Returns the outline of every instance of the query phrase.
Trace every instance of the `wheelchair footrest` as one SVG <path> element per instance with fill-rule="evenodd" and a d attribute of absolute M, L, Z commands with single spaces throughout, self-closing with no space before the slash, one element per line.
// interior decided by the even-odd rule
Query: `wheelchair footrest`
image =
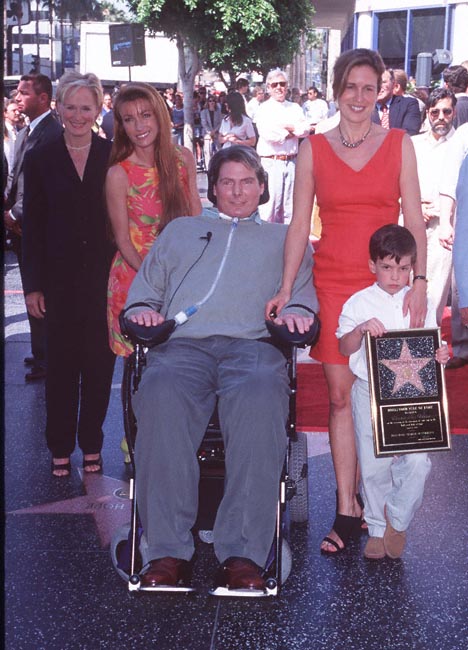
<path fill-rule="evenodd" d="M 208 591 L 211 596 L 222 597 L 247 598 L 260 598 L 273 596 L 277 595 L 277 586 L 272 590 L 268 588 L 264 590 L 244 589 L 230 589 L 226 587 L 219 586 Z"/>

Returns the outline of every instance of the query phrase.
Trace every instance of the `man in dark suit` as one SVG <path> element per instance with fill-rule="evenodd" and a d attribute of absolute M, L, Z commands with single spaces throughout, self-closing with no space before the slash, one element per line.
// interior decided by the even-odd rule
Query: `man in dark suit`
<path fill-rule="evenodd" d="M 18 86 L 15 98 L 19 110 L 29 118 L 29 126 L 21 130 L 15 142 L 15 151 L 13 167 L 9 176 L 6 191 L 4 218 L 5 227 L 13 233 L 12 246 L 17 256 L 21 274 L 22 274 L 22 227 L 24 190 L 23 163 L 26 152 L 35 147 L 58 137 L 62 131 L 62 127 L 52 115 L 50 109 L 50 104 L 52 97 L 52 82 L 47 76 L 40 74 L 22 75 Z M 25 377 L 26 381 L 32 381 L 45 378 L 45 353 L 44 322 L 28 315 L 30 325 L 32 357 L 26 357 L 25 364 L 32 367 Z"/>
<path fill-rule="evenodd" d="M 114 137 L 114 113 L 112 108 L 102 117 L 101 128 L 109 142 L 112 141 Z"/>
<path fill-rule="evenodd" d="M 395 96 L 393 93 L 395 82 L 394 74 L 392 69 L 386 69 L 382 75 L 381 88 L 378 95 L 376 107 L 372 116 L 372 121 L 387 128 L 398 128 L 406 130 L 409 135 L 415 135 L 419 133 L 421 126 L 421 116 L 418 103 L 415 98 L 404 96 Z"/>

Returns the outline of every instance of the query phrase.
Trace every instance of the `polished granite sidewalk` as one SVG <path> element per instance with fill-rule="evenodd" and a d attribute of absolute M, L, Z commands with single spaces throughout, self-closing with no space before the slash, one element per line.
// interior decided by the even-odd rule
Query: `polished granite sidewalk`
<path fill-rule="evenodd" d="M 207 594 L 216 565 L 210 546 L 198 543 L 194 581 L 200 592 L 193 596 L 130 593 L 112 566 L 108 546 L 112 532 L 128 520 L 127 473 L 119 448 L 122 431 L 119 387 L 122 365 L 117 363 L 111 405 L 105 426 L 104 475 L 81 477 L 81 454 L 74 453 L 72 478 L 63 481 L 50 475 L 50 459 L 43 440 L 44 414 L 44 384 L 25 385 L 23 359 L 29 352 L 27 325 L 14 260 L 7 255 L 5 318 L 5 512 L 5 647 L 9 650 L 150 650 L 464 650 L 468 647 L 468 435 L 454 436 L 452 452 L 432 454 L 433 467 L 423 504 L 409 532 L 407 550 L 402 560 L 370 562 L 361 557 L 366 535 L 354 541 L 346 552 L 333 559 L 319 555 L 320 541 L 332 522 L 334 506 L 334 477 L 326 434 L 309 434 L 310 519 L 308 525 L 292 529 L 293 570 L 279 598 L 259 601 L 215 600 Z"/>

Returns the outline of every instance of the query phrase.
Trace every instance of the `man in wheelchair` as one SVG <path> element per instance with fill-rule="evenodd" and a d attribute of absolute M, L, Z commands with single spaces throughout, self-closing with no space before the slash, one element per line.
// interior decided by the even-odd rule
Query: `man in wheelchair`
<path fill-rule="evenodd" d="M 266 586 L 262 574 L 274 537 L 279 483 L 286 451 L 289 386 L 284 354 L 270 343 L 264 317 L 265 304 L 277 291 L 281 283 L 283 248 L 287 226 L 262 222 L 256 209 L 268 196 L 265 174 L 256 151 L 248 147 L 234 146 L 217 152 L 210 162 L 208 196 L 216 207 L 205 209 L 199 217 L 178 217 L 163 230 L 140 269 L 129 291 L 127 318 L 140 325 L 155 326 L 174 318 L 175 328 L 168 340 L 149 351 L 139 390 L 133 400 L 138 430 L 135 449 L 137 507 L 152 560 L 141 578 L 141 586 L 148 588 L 187 586 L 195 547 L 191 530 L 197 517 L 199 469 L 197 453 L 218 397 L 218 413 L 225 446 L 225 488 L 213 530 L 215 554 L 220 564 L 216 577 L 215 595 L 263 595 Z M 290 302 L 274 320 L 292 331 L 307 332 L 311 326 L 318 307 L 312 280 L 312 255 L 310 246 L 304 256 Z"/>

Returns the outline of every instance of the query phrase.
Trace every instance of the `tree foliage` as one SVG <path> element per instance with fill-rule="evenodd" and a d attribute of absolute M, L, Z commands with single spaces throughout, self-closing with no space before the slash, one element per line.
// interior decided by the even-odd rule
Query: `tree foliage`
<path fill-rule="evenodd" d="M 281 67 L 291 62 L 294 55 L 299 49 L 301 34 L 311 32 L 314 11 L 310 0 L 218 0 L 130 0 L 130 4 L 139 19 L 154 31 L 162 31 L 171 38 L 197 52 L 200 62 L 207 67 L 214 68 L 220 73 L 227 72 L 232 75 L 247 70 L 255 70 L 264 74 L 273 67 Z"/>
<path fill-rule="evenodd" d="M 125 21 L 125 13 L 114 6 L 111 1 L 103 0 L 43 0 L 42 4 L 47 7 L 61 20 L 69 20 L 74 26 L 81 21 L 94 21 L 116 20 Z"/>

